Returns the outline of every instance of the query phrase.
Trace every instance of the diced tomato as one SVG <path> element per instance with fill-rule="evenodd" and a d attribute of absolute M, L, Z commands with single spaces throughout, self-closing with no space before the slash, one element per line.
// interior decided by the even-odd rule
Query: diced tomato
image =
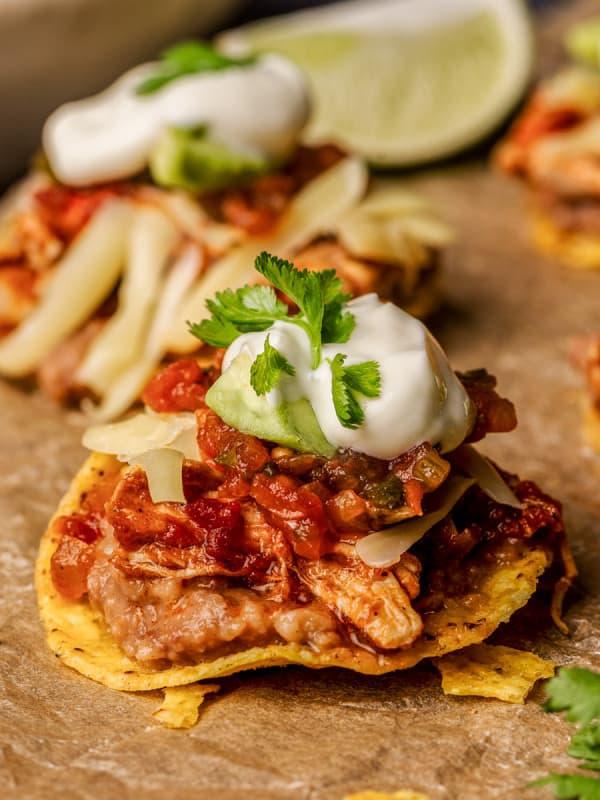
<path fill-rule="evenodd" d="M 122 187 L 107 186 L 96 188 L 73 189 L 57 185 L 38 191 L 35 195 L 36 204 L 41 217 L 54 233 L 66 241 L 71 241 L 81 230 L 100 205 L 108 199 L 124 192 Z"/>
<path fill-rule="evenodd" d="M 63 597 L 69 600 L 78 600 L 87 592 L 87 580 L 89 572 L 94 562 L 94 548 L 80 539 L 68 535 L 62 537 L 57 548 L 51 558 L 51 575 L 54 586 Z"/>
<path fill-rule="evenodd" d="M 250 496 L 250 483 L 244 478 L 242 474 L 236 471 L 228 470 L 228 473 L 218 490 L 219 497 L 226 499 L 240 499 Z"/>
<path fill-rule="evenodd" d="M 271 477 L 264 474 L 257 474 L 252 481 L 251 495 L 265 511 L 271 523 L 284 532 L 296 554 L 309 559 L 317 559 L 329 549 L 327 534 L 328 528 L 322 501 L 318 496 L 288 476 L 282 475 Z"/>
<path fill-rule="evenodd" d="M 223 422 L 213 411 L 198 415 L 198 440 L 200 448 L 212 459 L 225 466 L 235 469 L 248 476 L 259 471 L 266 465 L 270 458 L 270 453 L 258 438 L 242 433 Z"/>
<path fill-rule="evenodd" d="M 99 538 L 101 534 L 99 528 L 99 518 L 94 515 L 71 514 L 58 517 L 53 526 L 64 536 L 75 538 L 87 544 L 91 544 Z"/>
<path fill-rule="evenodd" d="M 190 411 L 194 411 L 205 408 L 205 396 L 208 389 L 219 375 L 215 367 L 202 368 L 194 358 L 179 360 L 165 367 L 150 380 L 142 394 L 142 401 L 155 411 L 161 413 L 172 413 Z"/>
<path fill-rule="evenodd" d="M 106 508 L 105 518 L 113 528 L 115 537 L 126 550 L 134 550 L 146 544 L 157 544 L 182 548 L 210 543 L 210 530 L 234 532 L 237 537 L 242 528 L 240 505 L 215 499 L 205 499 L 200 495 L 201 487 L 213 488 L 216 480 L 206 465 L 192 467 L 186 461 L 183 473 L 184 491 L 188 499 L 193 498 L 185 504 L 167 503 L 153 503 L 150 497 L 146 476 L 141 468 L 124 474 Z"/>
<path fill-rule="evenodd" d="M 195 545 L 203 545 L 205 551 L 208 556 L 226 565 L 239 567 L 244 560 L 243 547 L 243 523 L 240 504 L 236 502 L 226 502 L 219 500 L 202 498 L 186 505 L 184 509 L 186 521 L 182 523 L 174 519 L 166 518 L 167 523 L 164 533 L 155 540 L 167 546 L 180 547 L 187 547 Z"/>
<path fill-rule="evenodd" d="M 193 521 L 204 529 L 204 547 L 206 554 L 210 557 L 232 569 L 239 569 L 245 561 L 244 544 L 244 530 L 240 504 L 236 502 L 225 502 L 218 500 L 205 499 L 188 505 L 185 510 Z"/>
<path fill-rule="evenodd" d="M 417 479 L 411 478 L 404 485 L 406 504 L 411 507 L 416 515 L 422 515 L 422 501 L 424 494 L 424 484 Z"/>

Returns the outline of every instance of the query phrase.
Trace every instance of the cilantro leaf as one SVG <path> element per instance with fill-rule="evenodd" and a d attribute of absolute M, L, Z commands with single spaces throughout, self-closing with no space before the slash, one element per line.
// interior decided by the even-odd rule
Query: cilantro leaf
<path fill-rule="evenodd" d="M 349 300 L 351 296 L 342 292 L 342 282 L 333 269 L 327 269 L 316 273 L 320 282 L 324 305 L 326 306 L 339 299 Z"/>
<path fill-rule="evenodd" d="M 343 307 L 346 302 L 351 299 L 351 295 L 342 292 L 342 282 L 337 276 L 334 270 L 324 270 L 318 274 L 321 285 L 324 307 L 322 321 L 322 339 L 323 343 L 347 342 L 355 326 L 354 316 L 349 312 L 344 312 Z"/>
<path fill-rule="evenodd" d="M 343 304 L 348 296 L 341 294 L 340 298 L 327 304 L 324 309 L 322 325 L 322 343 L 342 343 L 348 341 L 355 326 L 355 317 L 349 312 L 343 312 Z"/>
<path fill-rule="evenodd" d="M 587 769 L 591 769 L 600 771 L 600 724 L 596 723 L 592 723 L 587 725 L 573 735 L 570 746 L 567 752 L 570 756 L 583 760 L 585 763 L 580 765 Z"/>
<path fill-rule="evenodd" d="M 250 382 L 258 396 L 268 393 L 277 384 L 282 374 L 285 373 L 291 376 L 295 375 L 295 369 L 282 353 L 270 344 L 268 335 L 266 338 L 263 352 L 257 356 L 251 367 L 250 376 Z"/>
<path fill-rule="evenodd" d="M 273 289 L 267 286 L 246 286 L 237 290 L 228 289 L 216 293 L 215 300 L 207 300 L 206 305 L 213 315 L 216 314 L 236 326 L 240 332 L 248 332 L 265 330 L 272 325 L 275 320 L 287 318 L 288 309 L 286 304 L 279 300 Z"/>
<path fill-rule="evenodd" d="M 560 669 L 555 677 L 546 683 L 545 690 L 549 697 L 543 707 L 547 712 L 567 710 L 566 716 L 569 721 L 587 724 L 596 718 L 600 717 L 600 675 L 584 668 L 574 667 Z"/>
<path fill-rule="evenodd" d="M 289 262 L 262 251 L 255 261 L 255 269 L 298 307 L 298 313 L 290 316 L 288 307 L 277 295 L 272 286 L 248 286 L 235 290 L 228 289 L 216 293 L 215 299 L 205 301 L 212 316 L 211 320 L 188 326 L 192 334 L 215 346 L 227 346 L 235 339 L 234 328 L 239 334 L 266 330 L 277 320 L 286 320 L 303 328 L 310 340 L 313 370 L 321 362 L 321 346 L 323 342 L 344 342 L 348 340 L 356 323 L 351 313 L 344 310 L 344 305 L 350 296 L 342 292 L 342 283 L 333 270 L 318 272 L 297 269 Z"/>
<path fill-rule="evenodd" d="M 211 314 L 211 318 L 196 324 L 188 324 L 188 328 L 193 335 L 211 345 L 219 347 L 227 347 L 242 333 L 267 330 L 276 320 L 287 318 L 288 307 L 277 296 L 273 289 L 267 286 L 246 286 L 237 290 L 228 289 L 216 293 L 214 300 L 207 300 L 206 305 Z"/>
<path fill-rule="evenodd" d="M 361 363 L 344 368 L 345 381 L 349 388 L 370 398 L 378 397 L 381 392 L 381 378 L 378 363 L 372 359 Z"/>
<path fill-rule="evenodd" d="M 167 49 L 161 55 L 157 73 L 145 79 L 135 89 L 136 95 L 146 95 L 156 92 L 172 81 L 184 76 L 202 72 L 223 70 L 232 67 L 244 66 L 254 63 L 256 59 L 254 56 L 238 57 L 230 57 L 218 51 L 207 42 L 190 40 L 182 42 Z"/>
<path fill-rule="evenodd" d="M 214 314 L 211 319 L 203 320 L 199 323 L 195 323 L 187 322 L 189 332 L 194 336 L 212 346 L 227 348 L 239 335 L 239 331 L 234 325 L 218 315 Z"/>
<path fill-rule="evenodd" d="M 355 326 L 354 316 L 344 308 L 350 296 L 342 292 L 342 283 L 333 270 L 317 272 L 297 269 L 292 263 L 263 251 L 255 260 L 255 270 L 270 282 L 273 286 L 246 286 L 236 290 L 228 289 L 216 293 L 215 298 L 205 302 L 211 318 L 194 325 L 188 323 L 189 332 L 213 346 L 227 347 L 240 335 L 251 332 L 266 331 L 279 319 L 300 326 L 310 340 L 312 369 L 316 369 L 321 361 L 322 343 L 347 342 Z M 352 429 L 359 427 L 365 416 L 357 395 L 372 398 L 379 396 L 381 389 L 381 378 L 378 364 L 371 360 L 345 368 L 344 363 L 346 356 L 338 354 L 331 360 L 332 394 L 336 413 L 343 426 Z M 271 345 L 267 336 L 264 351 L 255 360 L 251 368 L 251 385 L 259 395 L 267 393 L 276 385 L 283 372 L 293 376 L 296 372 L 284 355 Z M 297 306 L 298 313 L 290 315 L 288 305 L 277 296 L 275 288 Z"/>
<path fill-rule="evenodd" d="M 576 775 L 567 775 L 552 773 L 548 777 L 532 782 L 529 786 L 538 786 L 549 785 L 553 786 L 555 793 L 555 797 L 559 800 L 600 800 L 600 780 L 586 776 Z"/>
<path fill-rule="evenodd" d="M 321 354 L 321 334 L 324 310 L 324 301 L 323 288 L 325 283 L 320 277 L 320 273 L 296 269 L 293 264 L 283 259 L 278 258 L 263 251 L 258 256 L 255 263 L 256 270 L 293 302 L 297 305 L 300 313 L 295 317 L 291 317 L 290 321 L 303 325 L 311 341 L 312 361 L 313 370 L 319 365 Z M 326 285 L 327 292 L 331 291 L 331 282 Z"/>
<path fill-rule="evenodd" d="M 380 374 L 378 364 L 374 361 L 368 361 L 348 367 L 344 367 L 345 355 L 339 353 L 329 361 L 332 375 L 332 396 L 337 417 L 342 425 L 350 429 L 356 429 L 363 423 L 365 415 L 363 410 L 356 397 L 356 393 L 369 397 L 377 397 L 380 393 Z"/>

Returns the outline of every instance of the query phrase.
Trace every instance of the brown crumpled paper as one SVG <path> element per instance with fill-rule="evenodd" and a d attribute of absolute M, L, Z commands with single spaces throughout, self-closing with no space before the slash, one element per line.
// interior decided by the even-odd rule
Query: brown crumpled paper
<path fill-rule="evenodd" d="M 546 788 L 523 789 L 528 782 L 551 771 L 568 771 L 573 765 L 565 753 L 571 727 L 557 715 L 548 716 L 539 708 L 542 692 L 538 688 L 522 707 L 487 699 L 443 696 L 437 671 L 427 664 L 406 672 L 371 678 L 336 670 L 310 671 L 296 667 L 264 670 L 220 680 L 221 690 L 201 712 L 199 724 L 187 731 L 171 731 L 151 721 L 159 697 L 112 692 L 61 666 L 46 647 L 37 615 L 32 579 L 37 542 L 58 500 L 83 459 L 79 417 L 56 408 L 41 397 L 1 383 L 2 439 L 0 450 L 0 677 L 2 684 L 0 724 L 0 796 L 32 800 L 179 800 L 336 800 L 367 789 L 390 793 L 406 786 L 435 800 L 543 800 L 551 795 Z M 562 500 L 581 576 L 568 604 L 569 639 L 556 632 L 543 613 L 521 614 L 495 641 L 535 652 L 560 664 L 580 663 L 600 670 L 600 456 L 585 446 L 580 435 L 579 379 L 566 360 L 570 337 L 599 329 L 600 273 L 570 272 L 532 252 L 522 220 L 523 200 L 518 186 L 485 170 L 483 163 L 473 159 L 419 173 L 407 180 L 437 203 L 462 236 L 446 258 L 447 308 L 432 324 L 457 369 L 485 366 L 498 376 L 500 389 L 516 403 L 520 420 L 518 432 L 486 439 L 481 448 L 506 468 L 538 481 Z M 548 66 L 559 56 L 557 42 L 567 20 L 579 19 L 595 8 L 594 0 L 559 5 L 556 15 L 542 19 L 543 62 Z"/>

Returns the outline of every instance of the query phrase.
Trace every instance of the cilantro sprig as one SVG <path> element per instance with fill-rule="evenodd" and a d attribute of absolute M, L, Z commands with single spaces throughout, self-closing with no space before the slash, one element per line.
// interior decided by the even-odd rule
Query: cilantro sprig
<path fill-rule="evenodd" d="M 545 686 L 548 698 L 543 707 L 548 712 L 566 711 L 566 719 L 582 726 L 572 737 L 567 753 L 572 757 L 580 760 L 579 767 L 600 772 L 600 723 L 595 720 L 600 720 L 600 675 L 587 669 L 575 667 L 562 669 Z M 546 777 L 532 783 L 533 786 L 552 786 L 558 800 L 600 800 L 600 779 L 585 775 L 552 773 Z"/>
<path fill-rule="evenodd" d="M 205 302 L 211 317 L 196 324 L 188 324 L 191 333 L 208 344 L 218 347 L 227 347 L 242 334 L 267 330 L 280 319 L 299 326 L 306 332 L 311 348 L 311 368 L 316 370 L 322 360 L 322 344 L 347 342 L 355 326 L 354 316 L 345 307 L 351 296 L 343 292 L 341 281 L 333 269 L 316 272 L 299 269 L 284 259 L 262 252 L 256 259 L 254 267 L 272 286 L 245 286 L 236 290 L 227 289 L 216 293 L 215 298 Z M 372 398 L 380 394 L 381 382 L 378 364 L 372 360 L 344 367 L 345 356 L 339 353 L 329 361 L 332 374 L 332 393 L 337 416 L 343 426 L 354 429 L 364 421 L 364 412 L 356 395 Z M 280 351 L 271 345 L 267 336 L 264 350 L 252 364 L 250 378 L 252 386 L 258 395 L 265 394 L 275 387 L 283 374 L 294 376 L 295 369 Z M 288 304 L 280 299 L 275 289 L 297 307 L 297 313 L 291 313 Z"/>
<path fill-rule="evenodd" d="M 352 429 L 356 429 L 364 422 L 365 414 L 357 398 L 357 394 L 372 398 L 379 396 L 381 389 L 381 379 L 378 363 L 372 360 L 345 367 L 346 356 L 339 353 L 330 361 L 332 380 L 332 391 L 334 406 L 338 418 L 343 426 Z"/>
<path fill-rule="evenodd" d="M 584 668 L 575 667 L 568 669 L 562 669 L 547 683 L 545 688 L 549 698 L 544 705 L 544 709 L 549 712 L 566 711 L 566 719 L 571 722 L 586 724 L 596 718 L 600 717 L 600 675 Z"/>
<path fill-rule="evenodd" d="M 257 356 L 251 367 L 250 377 L 252 385 L 258 396 L 268 393 L 277 383 L 282 374 L 285 373 L 291 376 L 295 376 L 295 369 L 280 351 L 270 345 L 269 336 L 266 338 L 263 352 Z"/>
<path fill-rule="evenodd" d="M 227 347 L 242 333 L 267 330 L 276 320 L 284 320 L 298 325 L 306 331 L 311 344 L 312 368 L 316 370 L 321 360 L 321 344 L 329 342 L 347 342 L 355 324 L 352 314 L 343 310 L 345 302 L 351 298 L 342 291 L 342 285 L 334 270 L 315 272 L 296 269 L 292 263 L 262 251 L 255 260 L 255 269 L 270 282 L 272 286 L 245 286 L 234 291 L 229 289 L 216 293 L 215 300 L 207 300 L 206 305 L 211 314 L 211 318 L 188 327 L 193 335 L 214 346 Z M 290 316 L 288 305 L 278 298 L 273 286 L 298 307 L 298 313 Z"/>
<path fill-rule="evenodd" d="M 167 49 L 161 54 L 157 72 L 144 80 L 134 89 L 137 95 L 148 95 L 156 92 L 172 81 L 184 76 L 201 72 L 218 71 L 233 67 L 249 65 L 255 62 L 255 56 L 235 57 L 228 56 L 216 50 L 213 46 L 206 42 L 195 40 L 182 42 Z"/>

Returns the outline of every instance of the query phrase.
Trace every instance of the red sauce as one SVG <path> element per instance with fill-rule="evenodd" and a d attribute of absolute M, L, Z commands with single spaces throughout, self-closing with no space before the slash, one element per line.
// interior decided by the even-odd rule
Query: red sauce
<path fill-rule="evenodd" d="M 270 459 L 270 453 L 266 446 L 256 437 L 242 433 L 226 424 L 213 412 L 209 410 L 205 413 L 198 415 L 198 445 L 206 455 L 224 466 L 232 468 L 247 476 L 260 471 Z"/>
<path fill-rule="evenodd" d="M 91 544 L 97 540 L 101 535 L 99 524 L 99 517 L 94 514 L 74 514 L 67 516 L 61 516 L 56 519 L 54 525 L 60 532 L 62 536 L 68 536 L 77 539 L 86 544 Z"/>
<path fill-rule="evenodd" d="M 256 474 L 252 482 L 251 495 L 262 509 L 266 511 L 268 520 L 285 533 L 296 555 L 311 559 L 318 558 L 330 549 L 330 543 L 326 535 L 328 528 L 324 507 L 320 498 L 297 480 L 285 475 L 279 475 L 271 477 L 264 474 Z"/>
<path fill-rule="evenodd" d="M 244 560 L 244 530 L 240 504 L 236 502 L 226 502 L 219 500 L 202 499 L 187 505 L 185 511 L 202 532 L 204 548 L 207 555 L 217 561 L 233 569 L 238 569 Z"/>
<path fill-rule="evenodd" d="M 111 198 L 129 193 L 131 189 L 125 185 L 110 185 L 94 188 L 80 188 L 74 189 L 59 185 L 54 185 L 36 192 L 35 201 L 41 218 L 56 235 L 64 241 L 69 242 L 77 235 L 102 203 Z"/>
<path fill-rule="evenodd" d="M 109 524 L 120 547 L 114 557 L 131 566 L 130 553 L 144 547 L 145 556 L 162 567 L 209 566 L 212 574 L 231 574 L 250 582 L 263 583 L 273 572 L 274 564 L 284 564 L 282 583 L 289 582 L 287 565 L 292 553 L 304 559 L 317 559 L 332 550 L 333 541 L 345 535 L 359 536 L 386 523 L 386 513 L 420 513 L 424 493 L 434 491 L 446 478 L 449 465 L 429 443 L 421 444 L 389 462 L 349 450 L 339 450 L 331 460 L 270 445 L 227 425 L 204 403 L 205 392 L 216 376 L 216 369 L 203 370 L 194 359 L 183 359 L 164 368 L 147 386 L 143 398 L 155 411 L 196 411 L 199 443 L 205 462 L 186 461 L 182 470 L 186 503 L 152 503 L 145 473 L 140 469 L 97 476 L 90 490 L 82 495 L 77 513 L 58 518 L 54 525 L 62 538 L 52 560 L 52 578 L 64 597 L 81 597 L 101 531 L 99 524 L 101 517 Z M 540 527 L 561 530 L 560 507 L 531 484 L 513 482 L 524 505 L 523 513 L 497 504 L 475 489 L 437 530 L 444 561 L 472 547 L 488 536 L 531 537 Z M 483 371 L 460 376 L 478 411 L 474 435 L 510 428 L 515 423 L 513 406 L 494 392 L 495 379 Z"/>
<path fill-rule="evenodd" d="M 142 394 L 142 401 L 155 411 L 161 413 L 191 412 L 205 408 L 205 395 L 220 373 L 215 367 L 201 367 L 195 359 L 190 358 L 179 360 L 165 367 L 150 380 Z"/>

